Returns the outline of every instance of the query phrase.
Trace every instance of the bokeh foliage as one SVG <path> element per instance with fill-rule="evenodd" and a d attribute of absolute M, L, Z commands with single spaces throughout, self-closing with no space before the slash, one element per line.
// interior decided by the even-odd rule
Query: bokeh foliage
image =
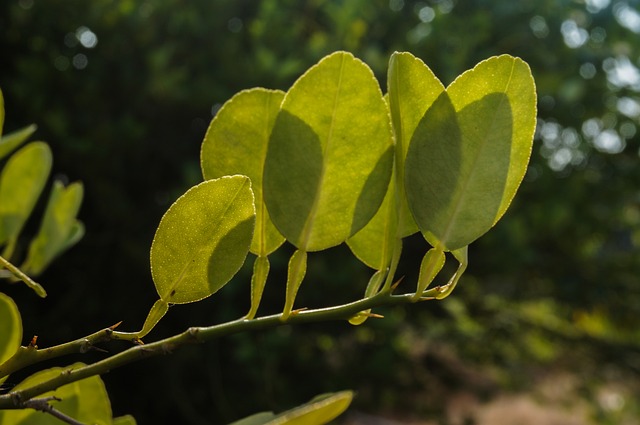
<path fill-rule="evenodd" d="M 458 385 L 437 364 L 430 347 L 448 346 L 466 362 L 490 365 L 504 385 L 516 386 L 526 381 L 523 365 L 558 363 L 596 372 L 601 364 L 615 364 L 626 372 L 639 370 L 637 338 L 640 215 L 637 126 L 640 114 L 639 15 L 637 3 L 620 0 L 556 1 L 353 0 L 178 1 L 55 1 L 11 0 L 0 3 L 0 82 L 6 102 L 5 134 L 31 121 L 39 124 L 37 138 L 49 141 L 56 159 L 53 170 L 84 181 L 85 199 L 80 215 L 87 228 L 85 239 L 40 279 L 55 282 L 45 309 L 21 288 L 9 289 L 23 311 L 25 332 L 38 333 L 48 344 L 59 343 L 123 319 L 135 329 L 156 297 L 148 271 L 148 252 L 153 233 L 165 209 L 187 188 L 200 181 L 199 147 L 213 113 L 237 91 L 256 86 L 286 90 L 302 71 L 333 50 L 347 49 L 370 65 L 383 86 L 389 53 L 406 49 L 425 61 L 444 83 L 489 56 L 507 53 L 520 57 L 530 64 L 537 84 L 539 123 L 531 166 L 509 212 L 494 230 L 471 246 L 472 262 L 455 295 L 441 303 L 384 312 L 387 319 L 354 329 L 341 325 L 278 330 L 270 334 L 239 336 L 215 346 L 135 367 L 136 381 L 121 375 L 105 376 L 117 413 L 131 412 L 144 424 L 144 414 L 168 420 L 173 414 L 195 424 L 222 414 L 230 420 L 261 408 L 281 410 L 323 392 L 361 383 L 355 405 L 389 409 L 438 410 L 437 390 Z M 325 258 L 310 258 L 308 276 L 322 275 L 323 286 L 309 283 L 299 296 L 299 305 L 321 306 L 326 299 L 348 300 L 361 295 L 369 274 L 342 246 Z M 235 318 L 247 310 L 248 284 L 228 285 L 216 299 L 186 313 L 174 310 L 158 333 Z M 290 246 L 282 247 L 271 260 L 270 290 L 265 293 L 265 309 L 280 307 Z M 424 244 L 418 237 L 409 240 L 402 265 L 412 286 Z M 171 403 L 159 403 L 156 394 L 145 395 L 144 389 L 154 385 L 168 386 Z M 241 367 L 252 387 L 235 382 L 231 371 Z M 294 391 L 286 385 L 290 377 L 306 377 Z M 143 408 L 147 405 L 174 406 L 174 412 Z M 180 371 L 161 366 L 173 361 L 181 363 Z M 238 280 L 248 282 L 250 271 L 246 266 Z M 212 396 L 230 401 L 212 407 Z M 123 298 L 124 287 L 138 295 Z M 136 404 L 126 395 L 136 393 Z"/>

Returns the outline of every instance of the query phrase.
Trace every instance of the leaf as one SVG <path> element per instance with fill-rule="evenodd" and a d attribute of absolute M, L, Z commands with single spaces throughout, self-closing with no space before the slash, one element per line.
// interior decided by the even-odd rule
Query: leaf
<path fill-rule="evenodd" d="M 300 77 L 286 94 L 272 132 L 265 163 L 263 187 L 265 202 L 272 220 L 280 232 L 299 249 L 306 251 L 318 251 L 340 244 L 367 224 L 379 208 L 387 189 L 392 168 L 393 154 L 391 132 L 388 113 L 379 86 L 367 65 L 346 52 L 336 52 L 326 57 Z"/>
<path fill-rule="evenodd" d="M 20 314 L 17 306 L 13 300 L 7 295 L 0 293 L 0 365 L 2 364 L 14 355 L 20 346 L 22 338 L 22 324 Z M 7 378 L 0 377 L 0 384 Z"/>
<path fill-rule="evenodd" d="M 66 187 L 59 181 L 55 180 L 49 199 L 38 233 L 31 242 L 29 248 L 25 262 L 21 267 L 24 272 L 33 276 L 41 274 L 53 259 L 78 241 L 84 233 L 84 229 L 81 223 L 76 219 L 83 197 L 83 187 L 81 183 L 73 183 Z"/>
<path fill-rule="evenodd" d="M 409 206 L 422 233 L 432 245 L 451 251 L 465 247 L 490 229 L 506 210 L 525 172 L 530 154 L 535 122 L 535 89 L 529 68 L 522 60 L 505 55 L 484 61 L 457 79 L 438 98 L 425 114 L 415 131 L 407 154 L 405 170 L 405 185 Z"/>
<path fill-rule="evenodd" d="M 50 402 L 56 409 L 82 423 L 88 423 L 102 425 L 111 425 L 112 421 L 111 405 L 103 382 L 99 376 L 93 376 L 82 380 L 62 386 L 54 391 L 45 393 L 38 397 L 54 396 L 62 400 Z M 60 420 L 51 415 L 46 415 L 41 412 L 30 409 L 22 410 L 0 410 L 0 423 L 27 425 L 60 425 Z M 20 390 L 31 387 L 58 376 L 66 370 L 85 366 L 81 363 L 77 363 L 69 367 L 65 368 L 56 367 L 37 372 L 26 379 L 16 386 L 13 390 Z"/>
<path fill-rule="evenodd" d="M 126 415 L 118 417 L 112 419 L 113 420 L 112 425 L 137 425 L 136 421 L 134 417 L 130 415 Z"/>
<path fill-rule="evenodd" d="M 395 144 L 396 186 L 398 191 L 400 224 L 398 231 L 400 237 L 409 236 L 418 230 L 407 204 L 405 190 L 404 178 L 405 160 L 410 142 L 416 128 L 427 110 L 445 89 L 442 84 L 427 65 L 418 58 L 407 52 L 394 52 L 390 58 L 387 78 L 388 96 L 393 128 Z"/>
<path fill-rule="evenodd" d="M 240 92 L 223 105 L 211 122 L 203 142 L 201 152 L 201 165 L 204 178 L 208 180 L 228 175 L 239 174 L 246 175 L 251 179 L 256 205 L 256 227 L 251 246 L 251 252 L 262 257 L 268 255 L 280 246 L 285 240 L 272 223 L 263 201 L 262 189 L 263 171 L 270 135 L 285 92 L 257 88 Z"/>
<path fill-rule="evenodd" d="M 154 282 L 160 298 L 167 303 L 189 303 L 208 297 L 227 283 L 238 271 L 247 256 L 252 238 L 255 221 L 255 212 L 253 195 L 249 177 L 237 175 L 203 182 L 190 189 L 173 204 L 161 219 L 151 247 L 151 269 Z"/>
<path fill-rule="evenodd" d="M 376 270 L 383 270 L 388 266 L 391 260 L 398 221 L 397 216 L 397 209 L 395 199 L 395 184 L 392 180 L 390 184 L 382 204 L 378 211 L 366 226 L 353 236 L 347 240 L 347 244 L 355 256 L 366 265 Z"/>
<path fill-rule="evenodd" d="M 306 425 L 310 424 L 319 425 L 326 424 L 344 412 L 349 406 L 353 398 L 353 391 L 343 391 L 336 393 L 328 394 L 317 397 L 305 404 L 284 412 L 271 421 L 266 423 L 269 425 Z"/>
<path fill-rule="evenodd" d="M 47 180 L 51 167 L 52 161 L 51 152 L 47 144 L 40 142 L 33 142 L 20 149 L 9 159 L 0 176 L 0 246 L 8 243 L 3 256 L 10 257 L 17 238 L 32 210 Z"/>
<path fill-rule="evenodd" d="M 7 156 L 15 149 L 26 141 L 35 131 L 37 127 L 33 124 L 21 129 L 13 132 L 0 138 L 0 160 Z M 1 133 L 1 127 L 0 129 L 0 135 Z"/>
<path fill-rule="evenodd" d="M 327 423 L 337 417 L 345 411 L 351 403 L 353 396 L 353 391 L 342 391 L 318 396 L 309 402 L 274 416 L 273 412 L 261 412 L 235 422 L 228 425 L 322 425 Z"/>

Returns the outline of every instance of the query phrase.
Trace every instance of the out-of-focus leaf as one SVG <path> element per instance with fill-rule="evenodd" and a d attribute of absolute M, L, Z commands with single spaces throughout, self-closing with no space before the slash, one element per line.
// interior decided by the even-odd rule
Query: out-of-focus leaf
<path fill-rule="evenodd" d="M 0 365 L 13 356 L 20 346 L 22 335 L 22 324 L 19 311 L 14 301 L 7 295 L 0 293 Z M 0 377 L 0 384 L 7 378 Z"/>
<path fill-rule="evenodd" d="M 407 204 L 405 191 L 404 178 L 405 160 L 410 142 L 416 128 L 427 110 L 445 89 L 440 81 L 423 61 L 408 52 L 395 52 L 390 58 L 387 77 L 388 97 L 395 139 L 396 188 L 400 192 L 397 198 L 399 203 L 400 219 L 398 232 L 400 237 L 404 237 L 414 233 L 418 230 Z"/>
<path fill-rule="evenodd" d="M 232 278 L 242 265 L 248 253 L 252 238 L 255 221 L 254 200 L 249 177 L 237 175 L 203 182 L 189 190 L 174 203 L 164 215 L 157 229 L 151 248 L 151 267 L 153 279 L 160 298 L 167 303 L 189 303 L 205 298 L 217 291 Z"/>
<path fill-rule="evenodd" d="M 16 240 L 32 210 L 45 184 L 50 172 L 52 161 L 51 152 L 47 144 L 40 142 L 33 142 L 20 149 L 9 160 L 0 174 L 0 246 L 7 244 L 3 256 L 10 257 Z"/>
<path fill-rule="evenodd" d="M 235 422 L 229 425 L 322 425 L 328 423 L 337 417 L 345 411 L 351 403 L 353 396 L 353 391 L 344 391 L 335 393 L 321 395 L 316 397 L 309 402 L 274 416 L 273 412 L 261 412 Z"/>
<path fill-rule="evenodd" d="M 112 425 L 112 415 L 110 402 L 103 382 L 99 376 L 93 376 L 61 387 L 56 390 L 41 395 L 40 397 L 54 396 L 62 400 L 50 402 L 56 409 L 82 423 L 104 425 Z M 51 415 L 30 409 L 22 410 L 0 410 L 0 423 L 5 424 L 36 425 L 60 425 L 60 420 Z M 31 387 L 60 375 L 66 368 L 56 367 L 37 372 L 18 384 L 14 389 L 19 390 Z M 76 368 L 85 366 L 81 363 L 76 363 L 68 368 Z"/>
<path fill-rule="evenodd" d="M 256 226 L 250 251 L 259 256 L 266 256 L 279 247 L 284 241 L 284 237 L 280 234 L 271 221 L 263 201 L 262 189 L 263 171 L 270 135 L 285 92 L 257 88 L 240 92 L 224 104 L 213 119 L 205 136 L 201 150 L 201 165 L 204 178 L 208 180 L 228 175 L 240 174 L 248 176 L 251 180 L 256 204 Z"/>
<path fill-rule="evenodd" d="M 125 415 L 123 416 L 117 417 L 113 419 L 112 425 L 137 425 L 137 423 L 134 417 L 130 415 Z"/>
<path fill-rule="evenodd" d="M 76 219 L 83 197 L 83 187 L 81 183 L 71 183 L 66 189 L 61 182 L 55 181 L 53 185 L 49 200 L 38 233 L 30 244 L 26 260 L 21 269 L 26 273 L 34 276 L 42 273 L 52 260 L 79 240 L 84 232 L 84 226 Z"/>
<path fill-rule="evenodd" d="M 442 93 L 425 114 L 414 133 L 406 159 L 405 182 L 408 204 L 422 233 L 433 246 L 446 250 L 456 250 L 468 245 L 490 229 L 506 210 L 525 172 L 530 153 L 535 121 L 535 89 L 529 68 L 522 60 L 505 55 L 479 63 L 473 70 L 466 72 Z"/>
<path fill-rule="evenodd" d="M 264 198 L 273 222 L 283 235 L 298 248 L 305 251 L 321 250 L 340 244 L 367 224 L 379 208 L 387 189 L 392 168 L 393 155 L 391 131 L 387 109 L 376 79 L 367 65 L 346 52 L 336 52 L 326 57 L 300 77 L 286 94 L 272 132 L 264 170 Z"/>
<path fill-rule="evenodd" d="M 27 140 L 36 130 L 36 126 L 32 124 L 22 129 L 13 132 L 0 138 L 0 160 L 7 156 L 15 149 Z"/>
<path fill-rule="evenodd" d="M 340 415 L 348 408 L 353 398 L 353 391 L 343 391 L 341 392 L 328 394 L 319 396 L 305 404 L 280 414 L 267 424 L 270 425 L 307 425 L 311 424 L 318 425 L 326 424 Z"/>

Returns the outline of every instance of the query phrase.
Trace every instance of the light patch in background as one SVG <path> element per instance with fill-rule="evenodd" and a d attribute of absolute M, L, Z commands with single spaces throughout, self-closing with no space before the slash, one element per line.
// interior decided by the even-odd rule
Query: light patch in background
<path fill-rule="evenodd" d="M 93 48 L 97 45 L 98 41 L 97 35 L 86 26 L 80 26 L 76 31 L 75 35 L 77 39 L 83 47 L 88 48 Z"/>
<path fill-rule="evenodd" d="M 630 118 L 636 118 L 640 116 L 640 103 L 638 100 L 628 97 L 623 97 L 618 99 L 616 107 L 619 112 L 624 115 Z"/>
<path fill-rule="evenodd" d="M 613 12 L 614 16 L 619 24 L 624 27 L 637 34 L 640 34 L 640 13 L 634 9 L 629 6 L 626 2 L 620 2 L 615 4 L 613 8 Z"/>
<path fill-rule="evenodd" d="M 549 28 L 544 17 L 537 15 L 532 17 L 529 23 L 529 25 L 534 35 L 538 38 L 544 38 L 548 36 L 549 32 Z"/>
<path fill-rule="evenodd" d="M 607 74 L 607 79 L 610 83 L 619 88 L 630 88 L 637 91 L 640 91 L 640 70 L 634 65 L 631 62 L 627 56 L 620 56 L 616 58 L 608 58 L 603 61 L 603 68 Z"/>
<path fill-rule="evenodd" d="M 579 27 L 577 23 L 573 19 L 569 19 L 564 21 L 561 25 L 561 32 L 565 43 L 568 47 L 573 48 L 577 48 L 582 46 L 589 39 L 589 35 L 588 31 L 583 28 Z"/>
<path fill-rule="evenodd" d="M 610 0 L 586 0 L 585 2 L 587 11 L 594 14 L 599 12 L 609 6 L 610 2 Z"/>

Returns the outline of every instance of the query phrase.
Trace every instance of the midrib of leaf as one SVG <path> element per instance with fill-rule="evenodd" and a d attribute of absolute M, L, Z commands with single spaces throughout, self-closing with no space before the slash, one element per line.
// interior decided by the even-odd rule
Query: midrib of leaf
<path fill-rule="evenodd" d="M 301 244 L 304 248 L 306 250 L 317 212 L 317 207 L 321 198 L 322 190 L 323 189 L 326 170 L 325 160 L 326 154 L 329 150 L 331 145 L 338 101 L 340 95 L 342 84 L 345 60 L 345 55 L 341 55 L 341 61 L 338 82 L 333 107 L 331 121 L 327 138 L 327 141 L 323 150 L 322 166 L 319 180 L 320 184 L 314 197 L 311 212 L 306 221 L 303 230 Z"/>
<path fill-rule="evenodd" d="M 478 160 L 481 155 L 479 154 L 486 148 L 487 142 L 487 138 L 485 137 L 475 158 L 471 169 L 464 181 L 462 188 L 455 201 L 455 206 L 451 218 L 448 223 L 442 239 L 438 242 L 441 246 L 444 240 L 446 242 L 453 228 L 461 209 L 468 190 L 467 190 L 478 167 Z M 515 60 L 512 64 L 511 72 L 503 92 L 506 92 L 511 82 L 515 66 Z M 492 119 L 490 129 L 492 129 L 495 123 L 497 112 Z M 499 107 L 504 101 L 504 97 L 500 102 Z"/>
<path fill-rule="evenodd" d="M 186 276 L 189 265 L 195 261 L 195 257 L 190 257 L 186 262 L 178 277 L 170 287 L 167 294 L 171 294 L 178 286 Z M 234 195 L 231 201 L 227 205 L 224 211 L 220 216 L 220 218 L 217 222 L 217 224 L 212 233 L 216 233 L 228 211 L 235 202 L 240 192 L 247 182 L 246 183 L 246 179 L 240 186 Z M 215 238 L 212 242 L 216 242 Z M 164 300 L 164 296 L 160 298 Z M 210 247 L 208 245 L 206 248 Z"/>

